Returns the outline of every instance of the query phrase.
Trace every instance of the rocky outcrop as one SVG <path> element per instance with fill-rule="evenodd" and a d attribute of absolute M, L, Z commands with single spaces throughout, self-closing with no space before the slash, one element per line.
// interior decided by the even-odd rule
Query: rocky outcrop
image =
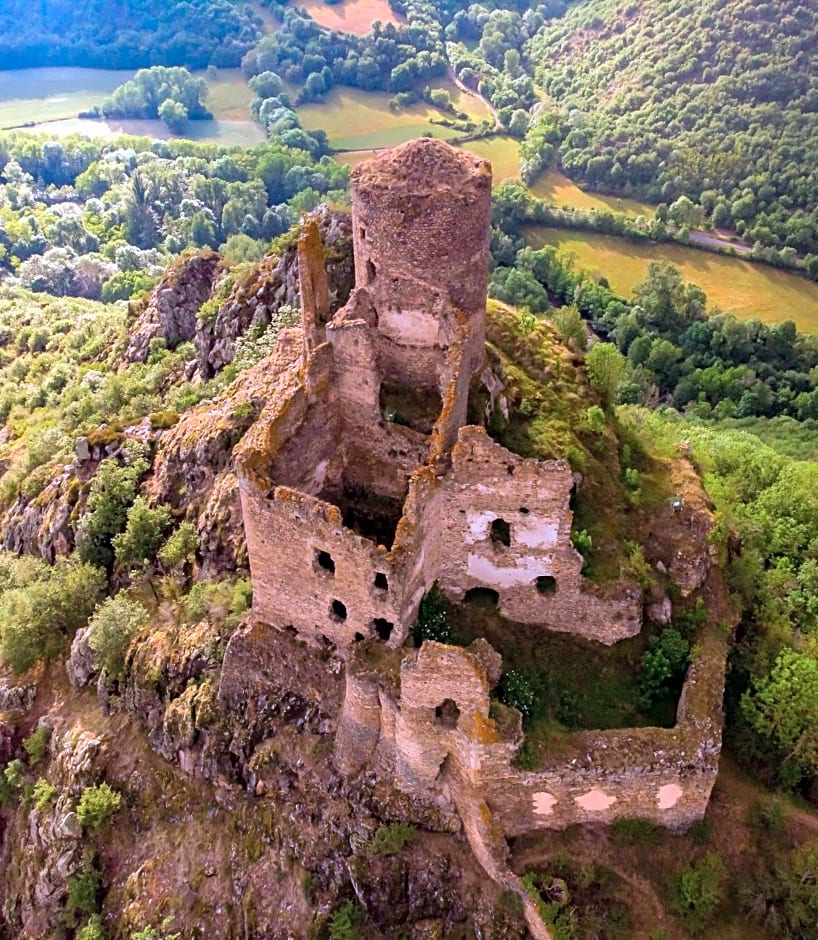
<path fill-rule="evenodd" d="M 217 252 L 208 251 L 183 258 L 166 273 L 151 295 L 147 304 L 139 314 L 130 331 L 130 340 L 125 356 L 126 362 L 145 362 L 148 356 L 151 340 L 157 337 L 164 339 L 166 346 L 172 349 L 182 342 L 193 340 L 196 333 L 196 314 L 211 294 L 221 259 Z"/>
<path fill-rule="evenodd" d="M 69 878 L 82 867 L 84 852 L 83 832 L 76 813 L 76 805 L 85 787 L 97 783 L 98 777 L 94 764 L 101 746 L 101 738 L 87 731 L 76 733 L 72 728 L 53 732 L 50 745 L 52 756 L 47 778 L 55 788 L 53 799 L 45 805 L 32 805 L 27 813 L 18 813 L 10 838 L 19 845 L 4 876 L 3 913 L 7 922 L 18 930 L 14 935 L 34 940 L 61 935 L 63 914 Z"/>
<path fill-rule="evenodd" d="M 198 371 L 203 378 L 209 378 L 233 360 L 237 339 L 252 327 L 266 328 L 282 305 L 300 306 L 297 248 L 294 238 L 292 244 L 282 248 L 280 253 L 266 257 L 237 277 L 227 297 L 222 300 L 212 320 L 203 319 L 197 324 L 196 345 Z M 329 286 L 330 312 L 334 313 L 346 302 L 353 285 L 353 270 L 351 220 L 348 214 L 320 206 L 311 216 L 317 223 L 324 247 L 324 255 Z"/>

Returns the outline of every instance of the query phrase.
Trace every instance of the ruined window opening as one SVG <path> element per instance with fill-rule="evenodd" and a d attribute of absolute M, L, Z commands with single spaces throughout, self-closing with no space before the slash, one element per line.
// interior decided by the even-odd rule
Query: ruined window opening
<path fill-rule="evenodd" d="M 392 632 L 394 628 L 394 624 L 383 618 L 376 618 L 373 622 L 374 629 L 380 639 L 386 641 L 390 639 Z"/>
<path fill-rule="evenodd" d="M 316 550 L 315 559 L 315 563 L 316 567 L 332 575 L 335 575 L 335 563 L 332 557 L 328 552 L 321 550 Z"/>
<path fill-rule="evenodd" d="M 538 576 L 535 582 L 536 588 L 539 593 L 545 596 L 553 596 L 556 592 L 556 581 L 554 577 L 549 575 Z"/>
<path fill-rule="evenodd" d="M 435 708 L 435 720 L 436 724 L 442 727 L 450 729 L 456 728 L 460 715 L 460 711 L 455 702 L 451 699 L 446 699 L 440 705 Z"/>
<path fill-rule="evenodd" d="M 360 238 L 365 240 L 366 236 L 366 230 L 363 226 L 359 228 Z"/>
<path fill-rule="evenodd" d="M 490 535 L 491 541 L 495 544 L 500 544 L 506 547 L 510 547 L 510 524 L 505 520 L 498 517 L 492 521 L 490 529 Z"/>
<path fill-rule="evenodd" d="M 359 632 L 356 632 L 354 636 L 354 643 L 358 643 L 364 640 L 365 636 Z"/>
<path fill-rule="evenodd" d="M 379 589 L 384 591 L 388 590 L 388 581 L 386 575 L 383 573 L 379 572 L 375 574 L 374 581 L 374 586 Z"/>
<path fill-rule="evenodd" d="M 489 588 L 481 587 L 476 587 L 468 590 L 464 596 L 464 603 L 473 604 L 477 606 L 488 607 L 496 607 L 499 602 L 499 595 L 497 591 Z"/>
<path fill-rule="evenodd" d="M 374 280 L 376 275 L 376 268 L 371 260 L 367 260 L 366 264 L 367 282 L 371 284 Z"/>
<path fill-rule="evenodd" d="M 507 465 L 507 473 L 509 476 L 513 476 L 515 471 L 515 469 L 513 465 Z"/>
<path fill-rule="evenodd" d="M 526 515 L 529 514 L 530 510 L 526 507 L 520 507 L 519 510 L 520 514 Z"/>
<path fill-rule="evenodd" d="M 341 490 L 334 489 L 321 490 L 320 498 L 337 506 L 341 512 L 344 526 L 362 536 L 391 549 L 403 510 L 404 497 L 394 498 L 375 493 L 370 487 L 349 482 L 345 484 Z"/>
<path fill-rule="evenodd" d="M 336 599 L 331 602 L 330 615 L 333 620 L 340 621 L 346 620 L 347 616 L 347 607 L 340 601 Z"/>
<path fill-rule="evenodd" d="M 385 380 L 381 384 L 379 395 L 380 410 L 385 419 L 391 423 L 405 426 L 424 434 L 430 434 L 441 412 L 443 404 L 439 389 L 430 389 L 414 388 L 398 383 Z"/>

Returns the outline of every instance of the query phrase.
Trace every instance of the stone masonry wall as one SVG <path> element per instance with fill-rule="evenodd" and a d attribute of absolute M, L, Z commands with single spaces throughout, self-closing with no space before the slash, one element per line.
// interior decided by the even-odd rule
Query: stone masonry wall
<path fill-rule="evenodd" d="M 568 505 L 574 477 L 566 461 L 538 461 L 519 458 L 492 441 L 481 428 L 463 427 L 452 455 L 452 470 L 443 483 L 447 517 L 440 552 L 441 566 L 437 577 L 449 597 L 460 602 L 469 589 L 483 587 L 498 591 L 498 606 L 502 615 L 516 622 L 542 624 L 545 628 L 570 633 L 607 644 L 636 635 L 641 627 L 642 595 L 638 585 L 620 581 L 604 596 L 597 596 L 581 576 L 581 558 L 571 544 L 572 515 Z M 490 536 L 495 519 L 508 524 L 510 531 L 509 546 Z"/>

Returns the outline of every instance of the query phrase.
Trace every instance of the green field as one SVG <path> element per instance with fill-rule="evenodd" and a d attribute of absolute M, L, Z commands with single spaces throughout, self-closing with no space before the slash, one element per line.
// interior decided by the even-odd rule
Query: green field
<path fill-rule="evenodd" d="M 43 68 L 0 72 L 0 128 L 30 124 L 35 131 L 61 137 L 77 133 L 108 139 L 124 134 L 166 138 L 173 136 L 161 121 L 129 120 L 94 121 L 76 118 L 77 113 L 97 105 L 118 86 L 133 76 L 133 71 L 112 71 L 74 68 Z M 216 117 L 214 121 L 192 122 L 185 136 L 191 139 L 212 141 L 230 145 L 252 146 L 265 140 L 264 131 L 250 118 L 249 103 L 252 94 L 240 69 L 219 71 L 215 77 L 208 79 L 209 92 L 207 104 Z"/>
<path fill-rule="evenodd" d="M 643 216 L 652 218 L 655 210 L 654 206 L 629 199 L 586 192 L 559 171 L 551 169 L 544 173 L 530 189 L 534 195 L 556 205 L 582 209 L 594 209 L 598 211 L 608 211 L 632 217 Z"/>
<path fill-rule="evenodd" d="M 323 129 L 327 133 L 331 147 L 341 150 L 367 150 L 393 146 L 423 135 L 430 135 L 446 139 L 457 136 L 457 131 L 431 124 L 431 118 L 441 118 L 441 112 L 422 102 L 394 113 L 389 110 L 388 103 L 392 96 L 387 93 L 371 92 L 336 86 L 321 101 L 305 104 L 297 110 L 303 127 L 307 130 Z"/>
<path fill-rule="evenodd" d="M 614 290 L 628 297 L 644 275 L 651 260 L 667 261 L 678 267 L 686 280 L 698 284 L 706 292 L 709 305 L 744 319 L 755 318 L 768 323 L 791 319 L 804 332 L 818 332 L 818 285 L 796 274 L 770 267 L 683 246 L 638 244 L 613 236 L 531 226 L 525 230 L 526 241 L 533 246 L 556 245 L 563 251 L 575 255 L 578 266 L 596 275 L 604 275 Z"/>
<path fill-rule="evenodd" d="M 28 123 L 75 117 L 80 111 L 91 108 L 109 94 L 118 86 L 132 77 L 134 71 L 103 70 L 79 68 L 41 68 L 4 71 L 0 72 L 0 128 L 6 128 Z"/>

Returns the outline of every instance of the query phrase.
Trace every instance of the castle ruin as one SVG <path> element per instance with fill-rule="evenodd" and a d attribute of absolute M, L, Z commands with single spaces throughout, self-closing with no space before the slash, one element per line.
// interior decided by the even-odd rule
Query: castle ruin
<path fill-rule="evenodd" d="M 501 657 L 482 639 L 465 649 L 426 641 L 418 651 L 405 645 L 422 597 L 436 581 L 451 600 L 460 603 L 474 588 L 492 592 L 502 616 L 609 645 L 639 633 L 643 598 L 638 585 L 624 581 L 603 596 L 581 576 L 581 558 L 571 544 L 570 494 L 575 480 L 567 462 L 522 459 L 491 440 L 483 428 L 466 424 L 470 389 L 490 382 L 485 356 L 485 309 L 489 254 L 491 172 L 489 163 L 437 140 L 412 141 L 359 166 L 351 174 L 356 285 L 346 305 L 331 317 L 321 238 L 308 220 L 298 244 L 303 330 L 287 332 L 281 343 L 299 344 L 275 394 L 235 452 L 254 591 L 254 618 L 314 645 L 331 644 L 346 663 L 346 695 L 336 733 L 335 762 L 349 774 L 373 765 L 391 774 L 401 789 L 456 809 L 478 857 L 492 876 L 507 881 L 504 835 L 639 815 L 672 827 L 685 827 L 704 814 L 719 762 L 725 637 L 714 628 L 707 633 L 689 672 L 674 728 L 586 732 L 569 737 L 574 754 L 556 756 L 535 773 L 518 769 L 511 763 L 522 741 L 519 712 L 489 702 L 500 675 Z"/>

